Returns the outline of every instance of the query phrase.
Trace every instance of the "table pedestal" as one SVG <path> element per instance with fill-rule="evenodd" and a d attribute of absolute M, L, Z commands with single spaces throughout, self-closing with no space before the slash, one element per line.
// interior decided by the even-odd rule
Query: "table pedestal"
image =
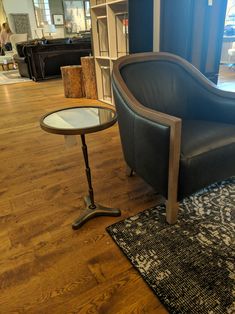
<path fill-rule="evenodd" d="M 72 228 L 75 230 L 80 228 L 84 223 L 93 218 L 99 216 L 118 216 L 122 215 L 120 209 L 110 208 L 105 207 L 94 202 L 94 194 L 92 184 L 90 166 L 89 168 L 89 163 L 87 147 L 85 140 L 85 135 L 81 133 L 82 148 L 84 160 L 86 168 L 86 174 L 89 190 L 89 196 L 84 197 L 86 207 L 84 213 L 80 215 L 80 217 L 72 224 Z"/>
<path fill-rule="evenodd" d="M 85 223 L 89 220 L 95 217 L 102 216 L 119 216 L 122 214 L 121 213 L 120 209 L 108 208 L 98 204 L 96 204 L 94 209 L 90 208 L 91 204 L 91 201 L 89 196 L 85 196 L 84 199 L 86 207 L 84 213 L 80 215 L 80 216 L 77 220 L 76 219 L 72 225 L 72 227 L 74 230 L 78 229 Z"/>

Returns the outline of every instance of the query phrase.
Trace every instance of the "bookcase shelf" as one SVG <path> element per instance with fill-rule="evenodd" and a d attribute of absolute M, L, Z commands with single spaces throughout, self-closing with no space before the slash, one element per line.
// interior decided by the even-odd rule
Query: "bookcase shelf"
<path fill-rule="evenodd" d="M 160 9 L 160 0 L 90 0 L 91 8 L 92 35 L 96 69 L 97 85 L 98 95 L 99 99 L 108 103 L 112 102 L 111 77 L 112 70 L 115 60 L 130 53 L 153 51 L 158 51 L 159 47 Z M 157 16 L 158 11 L 159 17 L 155 20 Z"/>
<path fill-rule="evenodd" d="M 97 28 L 98 38 L 99 50 L 98 52 L 99 56 L 109 56 L 109 46 L 108 31 L 107 20 L 107 16 L 98 16 L 97 19 Z"/>
<path fill-rule="evenodd" d="M 90 6 L 92 7 L 96 7 L 101 6 L 106 4 L 106 0 L 90 0 Z"/>
<path fill-rule="evenodd" d="M 110 61 L 108 58 L 104 59 L 100 58 L 96 58 L 95 61 L 96 73 L 97 83 L 98 99 L 103 101 L 107 101 L 109 104 L 112 100 L 111 81 L 111 72 Z"/>
<path fill-rule="evenodd" d="M 111 0 L 103 1 L 91 0 L 91 13 L 93 36 L 93 41 L 95 61 L 97 83 L 98 97 L 99 99 L 108 103 L 112 103 L 111 77 L 111 73 L 113 65 L 113 61 L 120 57 L 129 53 L 128 23 L 128 0 Z"/>

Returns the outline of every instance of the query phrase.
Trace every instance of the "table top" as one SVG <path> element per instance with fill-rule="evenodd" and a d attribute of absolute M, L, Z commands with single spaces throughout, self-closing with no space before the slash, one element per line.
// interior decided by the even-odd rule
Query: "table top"
<path fill-rule="evenodd" d="M 41 128 L 46 131 L 50 133 L 66 135 L 71 135 L 84 134 L 96 132 L 107 128 L 113 125 L 117 121 L 117 117 L 116 112 L 112 109 L 96 106 L 86 106 L 82 107 L 72 107 L 63 109 L 48 113 L 41 118 L 40 123 Z"/>

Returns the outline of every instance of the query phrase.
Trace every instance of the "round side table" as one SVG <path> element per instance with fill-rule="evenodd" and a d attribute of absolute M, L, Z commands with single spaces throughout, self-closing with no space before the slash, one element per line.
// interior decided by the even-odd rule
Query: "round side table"
<path fill-rule="evenodd" d="M 67 108 L 49 113 L 43 116 L 40 121 L 41 128 L 47 132 L 57 134 L 68 136 L 69 135 L 80 135 L 82 144 L 82 148 L 85 165 L 85 169 L 88 186 L 88 196 L 84 197 L 86 208 L 79 218 L 72 224 L 72 228 L 75 230 L 79 228 L 90 219 L 97 216 L 121 216 L 121 210 L 114 208 L 108 208 L 95 203 L 91 176 L 91 172 L 89 164 L 88 152 L 85 138 L 85 134 L 97 132 L 108 128 L 114 124 L 117 120 L 116 112 L 114 110 L 97 106 L 90 106 L 88 107 L 79 107 Z"/>

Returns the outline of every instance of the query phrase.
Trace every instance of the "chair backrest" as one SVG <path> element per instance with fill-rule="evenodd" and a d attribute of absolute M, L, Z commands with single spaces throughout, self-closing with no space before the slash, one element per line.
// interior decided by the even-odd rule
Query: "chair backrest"
<path fill-rule="evenodd" d="M 162 195 L 165 195 L 167 183 L 168 159 L 164 158 L 161 162 L 154 160 L 155 166 L 152 165 L 152 160 L 146 161 L 146 155 L 155 155 L 142 147 L 148 145 L 148 141 L 155 143 L 152 150 L 160 148 L 164 150 L 163 144 L 159 143 L 156 145 L 158 138 L 153 139 L 155 135 L 155 130 L 151 135 L 149 130 L 145 128 L 146 114 L 148 122 L 154 124 L 154 119 L 151 121 L 151 115 L 156 111 L 166 114 L 184 119 L 201 119 L 201 113 L 208 111 L 204 116 L 211 115 L 213 120 L 213 113 L 208 104 L 210 97 L 206 97 L 209 90 L 216 90 L 215 85 L 202 75 L 195 67 L 185 60 L 175 55 L 167 53 L 143 53 L 139 54 L 134 54 L 120 58 L 114 63 L 112 78 L 113 93 L 117 112 L 121 140 L 125 159 L 128 165 L 143 177 L 148 183 L 148 179 L 144 176 L 146 172 L 145 169 L 155 168 L 158 177 L 157 181 L 162 183 L 157 187 Z M 161 129 L 168 134 L 169 130 L 167 126 L 162 122 Z M 157 170 L 158 162 L 161 166 L 161 170 Z M 144 107 L 150 108 L 147 111 Z"/>
<path fill-rule="evenodd" d="M 196 106 L 200 106 L 198 95 L 203 95 L 205 86 L 216 87 L 191 64 L 178 56 L 167 53 L 146 53 L 142 54 L 134 54 L 119 59 L 114 66 L 113 77 L 113 84 L 118 83 L 119 86 L 126 86 L 126 90 L 132 94 L 141 104 L 149 108 L 181 118 L 192 119 L 196 118 L 194 110 Z M 124 95 L 123 90 L 120 94 Z"/>
<path fill-rule="evenodd" d="M 16 43 L 20 42 L 27 41 L 28 35 L 29 34 L 26 33 L 22 34 L 12 34 L 10 37 L 10 41 L 12 45 L 13 50 L 16 51 Z"/>

